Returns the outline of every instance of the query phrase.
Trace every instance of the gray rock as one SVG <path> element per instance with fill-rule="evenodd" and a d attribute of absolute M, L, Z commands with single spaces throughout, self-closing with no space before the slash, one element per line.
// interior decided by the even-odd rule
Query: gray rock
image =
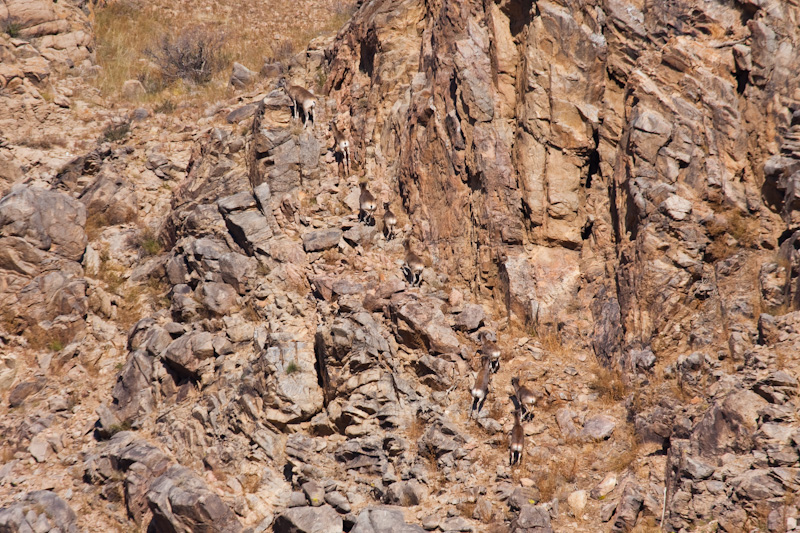
<path fill-rule="evenodd" d="M 202 361 L 213 356 L 214 352 L 213 347 L 213 334 L 206 332 L 201 332 L 193 331 L 182 336 L 171 343 L 165 351 L 163 355 L 165 361 L 179 373 L 185 376 L 195 378 L 197 377 L 197 371 Z"/>
<path fill-rule="evenodd" d="M 131 423 L 143 415 L 152 412 L 155 406 L 155 401 L 151 386 L 153 367 L 152 360 L 144 351 L 136 350 L 129 355 L 125 365 L 117 377 L 117 381 L 112 391 L 114 402 L 112 408 L 116 416 L 122 421 Z M 111 431 L 110 425 L 114 425 L 114 421 L 101 425 L 107 433 Z"/>
<path fill-rule="evenodd" d="M 237 108 L 231 111 L 226 117 L 226 122 L 232 124 L 240 122 L 254 115 L 258 108 L 258 104 L 252 103 Z"/>
<path fill-rule="evenodd" d="M 517 533 L 553 533 L 550 521 L 550 514 L 542 505 L 537 506 L 528 504 L 529 505 L 523 505 L 516 519 L 512 521 L 512 526 L 511 531 Z"/>
<path fill-rule="evenodd" d="M 230 79 L 230 84 L 237 88 L 244 88 L 253 83 L 255 79 L 256 73 L 252 71 L 243 65 L 237 62 L 234 62 Z"/>
<path fill-rule="evenodd" d="M 351 533 L 422 533 L 425 531 L 420 526 L 407 524 L 404 519 L 402 512 L 396 509 L 377 507 L 368 507 L 361 511 L 358 516 L 355 527 L 351 531 Z"/>
<path fill-rule="evenodd" d="M 11 408 L 18 407 L 23 404 L 26 399 L 31 395 L 43 389 L 46 383 L 45 378 L 38 378 L 34 380 L 22 382 L 13 387 L 10 392 L 8 400 Z"/>
<path fill-rule="evenodd" d="M 321 506 L 325 501 L 325 492 L 324 488 L 314 481 L 305 482 L 301 487 L 309 504 L 316 507 Z"/>
<path fill-rule="evenodd" d="M 239 246 L 240 246 L 250 255 L 254 255 L 257 251 L 265 254 L 269 252 L 269 241 L 273 235 L 272 231 L 267 220 L 262 213 L 256 210 L 247 210 L 249 211 L 237 212 L 226 215 L 225 219 L 227 223 L 231 235 Z"/>
<path fill-rule="evenodd" d="M 9 194 L 0 200 L 0 236 L 12 236 L 21 237 L 37 248 L 50 251 L 73 261 L 79 260 L 83 254 L 87 243 L 87 237 L 84 229 L 86 222 L 86 209 L 82 203 L 62 192 L 21 185 L 15 185 Z"/>
<path fill-rule="evenodd" d="M 238 307 L 238 299 L 236 290 L 231 286 L 226 283 L 208 282 L 204 282 L 198 289 L 202 303 L 209 311 L 215 315 L 220 316 L 228 315 Z"/>
<path fill-rule="evenodd" d="M 713 474 L 715 469 L 698 459 L 691 457 L 686 457 L 684 465 L 684 471 L 693 479 L 700 480 L 708 478 Z"/>
<path fill-rule="evenodd" d="M 335 228 L 331 228 L 329 229 L 319 230 L 310 232 L 303 235 L 303 247 L 306 252 L 313 252 L 325 250 L 337 246 L 342 236 L 342 230 Z"/>
<path fill-rule="evenodd" d="M 345 514 L 351 512 L 351 506 L 349 501 L 345 495 L 337 491 L 333 491 L 325 494 L 325 502 L 329 504 L 341 514 Z"/>
<path fill-rule="evenodd" d="M 720 455 L 726 452 L 749 452 L 753 446 L 753 435 L 756 429 L 760 410 L 769 405 L 767 401 L 757 394 L 750 390 L 736 391 L 729 395 L 721 403 L 716 403 L 703 417 L 694 429 L 691 438 L 697 445 L 702 456 Z"/>
<path fill-rule="evenodd" d="M 28 450 L 32 457 L 39 463 L 45 462 L 50 452 L 50 444 L 45 438 L 40 435 L 36 435 L 31 440 Z"/>
<path fill-rule="evenodd" d="M 685 220 L 692 210 L 692 203 L 688 200 L 677 195 L 672 195 L 661 204 L 662 209 L 673 219 L 677 221 Z"/>
<path fill-rule="evenodd" d="M 612 417 L 605 415 L 597 415 L 586 420 L 584 427 L 580 434 L 581 438 L 588 441 L 596 441 L 608 439 L 613 432 L 616 426 L 616 422 Z"/>
<path fill-rule="evenodd" d="M 19 501 L 0 509 L 0 531 L 12 533 L 30 533 L 44 531 L 67 533 L 78 533 L 77 516 L 67 503 L 51 490 L 41 490 L 28 493 Z"/>
<path fill-rule="evenodd" d="M 227 214 L 236 211 L 242 211 L 256 207 L 255 199 L 251 193 L 247 191 L 244 191 L 239 193 L 219 199 L 216 203 L 222 214 Z"/>
<path fill-rule="evenodd" d="M 146 108 L 138 107 L 131 113 L 130 117 L 132 121 L 141 121 L 146 119 L 150 116 L 150 112 Z"/>
<path fill-rule="evenodd" d="M 556 413 L 556 420 L 563 437 L 570 439 L 577 438 L 579 434 L 578 430 L 572 419 L 576 416 L 574 412 L 568 408 L 562 406 Z"/>
<path fill-rule="evenodd" d="M 733 478 L 729 481 L 735 492 L 740 498 L 753 501 L 757 501 L 780 496 L 784 494 L 785 490 L 782 484 L 773 477 L 769 469 L 755 469 L 746 471 L 742 474 Z"/>
<path fill-rule="evenodd" d="M 443 314 L 432 300 L 426 299 L 419 299 L 403 293 L 399 293 L 392 296 L 390 310 L 392 317 L 397 323 L 398 342 L 417 348 L 424 347 L 434 353 L 458 353 L 460 349 L 460 343 L 458 338 L 447 323 Z M 423 345 L 419 346 L 421 340 Z"/>
<path fill-rule="evenodd" d="M 408 481 L 400 481 L 390 484 L 384 497 L 385 504 L 396 505 L 405 507 L 417 505 L 425 501 L 427 494 L 423 486 L 415 481 L 412 480 Z"/>
<path fill-rule="evenodd" d="M 467 331 L 475 331 L 482 325 L 485 319 L 485 315 L 482 306 L 474 304 L 467 304 L 462 312 L 457 315 L 455 319 L 455 325 L 456 329 Z"/>
<path fill-rule="evenodd" d="M 274 533 L 341 533 L 343 530 L 343 521 L 334 508 L 328 505 L 323 505 L 319 507 L 297 507 L 288 509 L 276 518 L 273 527 Z"/>
<path fill-rule="evenodd" d="M 434 390 L 439 391 L 447 390 L 452 385 L 454 377 L 457 377 L 457 366 L 452 362 L 436 356 L 425 354 L 416 361 L 414 363 L 416 374 L 420 378 L 420 382 Z"/>
<path fill-rule="evenodd" d="M 135 190 L 128 180 L 121 175 L 108 172 L 101 172 L 87 188 L 80 194 L 80 200 L 86 207 L 88 217 L 102 217 L 103 225 L 115 225 L 133 221 L 138 217 L 138 200 Z"/>
<path fill-rule="evenodd" d="M 446 519 L 441 522 L 439 527 L 444 531 L 470 532 L 475 530 L 472 523 L 463 517 L 458 516 L 456 517 L 451 517 Z"/>
<path fill-rule="evenodd" d="M 100 404 L 95 411 L 99 418 L 97 424 L 98 427 L 97 432 L 99 437 L 104 438 L 108 438 L 121 429 L 121 423 L 119 419 L 105 404 Z"/>
<path fill-rule="evenodd" d="M 616 509 L 616 513 L 612 529 L 612 531 L 630 531 L 635 525 L 644 501 L 640 486 L 633 482 L 628 482 L 622 492 L 621 498 Z"/>
<path fill-rule="evenodd" d="M 121 93 L 126 100 L 135 100 L 145 95 L 146 93 L 145 87 L 143 85 L 139 80 L 135 79 L 129 79 L 124 82 L 121 89 Z"/>
<path fill-rule="evenodd" d="M 208 489 L 208 485 L 187 468 L 180 466 L 173 466 L 168 469 L 166 473 L 154 480 L 147 493 L 148 504 L 153 514 L 153 521 L 151 525 L 154 530 L 169 533 L 181 533 L 187 531 L 199 531 L 229 533 L 237 533 L 242 531 L 242 527 L 232 510 L 217 495 Z"/>
<path fill-rule="evenodd" d="M 298 507 L 304 507 L 308 505 L 308 501 L 305 494 L 300 491 L 293 491 L 290 495 L 288 500 L 287 507 L 291 508 Z"/>

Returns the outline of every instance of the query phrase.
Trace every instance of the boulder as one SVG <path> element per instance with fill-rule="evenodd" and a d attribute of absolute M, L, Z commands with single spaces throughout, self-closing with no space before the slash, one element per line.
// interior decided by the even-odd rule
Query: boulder
<path fill-rule="evenodd" d="M 12 236 L 21 237 L 37 248 L 53 252 L 65 258 L 76 261 L 82 257 L 88 241 L 84 229 L 86 222 L 86 209 L 83 204 L 63 192 L 22 185 L 13 186 L 11 193 L 0 200 L 0 236 Z"/>
<path fill-rule="evenodd" d="M 385 504 L 396 505 L 406 507 L 418 505 L 426 499 L 427 494 L 423 486 L 419 483 L 410 479 L 409 481 L 400 481 L 390 484 L 384 497 Z"/>
<path fill-rule="evenodd" d="M 553 533 L 551 525 L 549 512 L 541 505 L 536 506 L 528 504 L 522 506 L 518 515 L 512 522 L 511 529 L 512 533 Z"/>
<path fill-rule="evenodd" d="M 230 79 L 230 84 L 237 88 L 245 88 L 254 82 L 256 73 L 252 71 L 243 65 L 237 62 L 234 62 Z"/>
<path fill-rule="evenodd" d="M 124 81 L 122 86 L 121 91 L 123 97 L 127 100 L 136 100 L 144 96 L 146 92 L 144 85 L 138 80 L 134 79 Z"/>
<path fill-rule="evenodd" d="M 143 415 L 152 412 L 155 406 L 155 401 L 152 390 L 151 383 L 153 371 L 153 361 L 143 350 L 136 350 L 130 354 L 123 368 L 117 377 L 117 381 L 112 391 L 113 403 L 112 409 L 121 422 L 131 423 Z"/>
<path fill-rule="evenodd" d="M 586 420 L 583 428 L 580 433 L 581 438 L 587 441 L 596 441 L 608 439 L 613 432 L 616 426 L 616 422 L 612 417 L 605 415 L 597 415 Z"/>
<path fill-rule="evenodd" d="M 296 507 L 288 509 L 276 518 L 273 527 L 274 533 L 341 533 L 343 530 L 343 521 L 334 508 L 329 505 L 323 505 L 318 507 Z"/>
<path fill-rule="evenodd" d="M 198 378 L 197 372 L 204 360 L 213 356 L 214 352 L 213 347 L 213 334 L 206 332 L 192 331 L 182 336 L 171 343 L 164 352 L 163 356 L 166 362 L 179 373 L 187 377 Z"/>
<path fill-rule="evenodd" d="M 219 316 L 228 315 L 238 307 L 238 298 L 236 290 L 230 285 L 226 283 L 209 282 L 205 282 L 200 286 L 198 291 L 203 305 L 213 314 Z"/>
<path fill-rule="evenodd" d="M 397 323 L 398 340 L 404 344 L 418 348 L 424 347 L 434 353 L 457 353 L 461 350 L 458 338 L 449 326 L 441 310 L 430 299 L 419 299 L 404 293 L 397 293 L 391 299 L 390 311 L 393 318 Z"/>
<path fill-rule="evenodd" d="M 135 191 L 126 178 L 120 175 L 112 175 L 106 172 L 101 172 L 95 179 L 81 194 L 80 199 L 86 207 L 89 216 L 102 217 L 102 225 L 116 225 L 135 220 L 138 212 L 138 201 Z"/>
<path fill-rule="evenodd" d="M 351 533 L 423 533 L 425 530 L 416 525 L 407 524 L 404 519 L 402 512 L 396 509 L 377 507 L 367 507 L 360 512 Z"/>
<path fill-rule="evenodd" d="M 243 528 L 232 510 L 224 503 L 218 495 L 210 491 L 207 484 L 186 467 L 180 466 L 172 466 L 162 475 L 153 481 L 146 495 L 149 507 L 153 514 L 153 520 L 150 527 L 155 531 L 167 533 L 182 533 L 186 531 L 213 533 L 239 533 Z"/>
<path fill-rule="evenodd" d="M 306 252 L 311 252 L 322 251 L 337 246 L 342 236 L 342 230 L 335 228 L 330 229 L 318 230 L 307 233 L 303 236 L 303 247 Z"/>
<path fill-rule="evenodd" d="M 12 533 L 18 532 L 23 533 L 45 531 L 67 533 L 78 533 L 77 516 L 67 503 L 54 492 L 47 490 L 40 490 L 25 494 L 21 500 L 0 509 L 0 531 Z"/>

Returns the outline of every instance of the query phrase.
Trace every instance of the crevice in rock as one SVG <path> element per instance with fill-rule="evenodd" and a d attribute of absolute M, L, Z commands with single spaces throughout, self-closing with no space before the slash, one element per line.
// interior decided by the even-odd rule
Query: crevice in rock
<path fill-rule="evenodd" d="M 314 365 L 317 376 L 317 382 L 323 391 L 323 401 L 326 408 L 330 400 L 330 377 L 327 369 L 326 360 L 327 352 L 323 332 L 317 331 L 315 335 L 315 363 Z"/>

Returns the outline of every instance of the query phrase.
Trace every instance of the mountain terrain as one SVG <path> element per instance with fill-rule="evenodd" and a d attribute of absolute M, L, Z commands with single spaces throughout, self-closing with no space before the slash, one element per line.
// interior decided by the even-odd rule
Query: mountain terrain
<path fill-rule="evenodd" d="M 0 531 L 299 532 L 797 531 L 800 479 L 800 423 L 796 410 L 800 338 L 800 199 L 800 4 L 774 0 L 499 0 L 298 0 L 292 3 L 2 0 L 0 4 L 0 489 Z M 511 378 L 516 378 L 536 396 L 519 464 L 508 461 L 517 400 Z M 485 339 L 502 353 L 484 404 L 473 412 L 473 395 Z M 295 117 L 282 78 L 315 94 L 314 118 Z M 405 267 L 408 248 L 425 262 L 418 285 Z M 374 221 L 362 213 L 361 184 L 376 198 Z M 332 124 L 349 140 L 350 169 L 336 145 Z M 383 219 L 387 207 L 398 217 L 393 236 Z"/>

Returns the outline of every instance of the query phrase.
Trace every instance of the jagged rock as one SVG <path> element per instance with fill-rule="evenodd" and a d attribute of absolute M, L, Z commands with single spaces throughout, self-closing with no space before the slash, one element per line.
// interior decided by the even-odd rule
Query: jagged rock
<path fill-rule="evenodd" d="M 387 491 L 384 497 L 384 502 L 390 505 L 396 505 L 405 507 L 418 505 L 426 500 L 426 492 L 420 483 L 413 481 L 398 481 L 388 486 Z"/>
<path fill-rule="evenodd" d="M 573 418 L 577 415 L 568 408 L 562 406 L 556 413 L 556 420 L 560 430 L 564 437 L 572 439 L 573 438 L 577 438 L 579 434 L 578 430 L 573 421 Z"/>
<path fill-rule="evenodd" d="M 379 507 L 367 507 L 359 513 L 355 526 L 350 533 L 423 533 L 423 529 L 416 525 L 407 524 L 401 511 L 394 509 Z"/>
<path fill-rule="evenodd" d="M 186 334 L 172 342 L 166 349 L 163 354 L 164 360 L 178 372 L 188 377 L 197 377 L 197 372 L 205 359 L 213 356 L 213 335 L 207 332 L 203 332 L 194 331 Z"/>
<path fill-rule="evenodd" d="M 388 459 L 384 450 L 380 439 L 368 438 L 361 438 L 357 439 L 350 439 L 339 447 L 334 454 L 337 461 L 343 463 L 344 468 L 367 474 L 383 475 L 388 467 Z"/>
<path fill-rule="evenodd" d="M 136 220 L 138 211 L 138 201 L 135 191 L 126 178 L 120 175 L 113 176 L 107 172 L 101 172 L 89 186 L 81 193 L 80 200 L 85 204 L 88 216 L 102 217 L 104 225 L 114 225 Z"/>
<path fill-rule="evenodd" d="M 185 531 L 202 531 L 226 533 L 242 532 L 242 526 L 231 509 L 214 493 L 210 491 L 205 483 L 187 468 L 180 466 L 172 466 L 165 473 L 153 481 L 147 493 L 148 504 L 153 514 L 153 522 L 150 526 L 158 531 L 179 533 Z"/>
<path fill-rule="evenodd" d="M 663 202 L 661 206 L 668 215 L 673 219 L 677 221 L 683 221 L 692 212 L 692 203 L 688 200 L 677 195 L 672 195 Z"/>
<path fill-rule="evenodd" d="M 606 415 L 597 415 L 586 420 L 583 428 L 580 433 L 581 438 L 585 440 L 592 441 L 604 440 L 609 438 L 613 432 L 616 426 L 616 421 L 612 418 Z"/>
<path fill-rule="evenodd" d="M 325 495 L 324 500 L 341 514 L 346 514 L 351 512 L 351 507 L 350 503 L 345 495 L 338 491 L 330 492 Z"/>
<path fill-rule="evenodd" d="M 50 448 L 48 441 L 39 435 L 35 435 L 31 440 L 28 450 L 32 457 L 39 463 L 45 462 L 49 454 Z"/>
<path fill-rule="evenodd" d="M 140 98 L 146 94 L 146 91 L 143 85 L 139 80 L 132 80 L 127 80 L 122 84 L 121 92 L 124 98 L 128 100 L 136 100 Z"/>
<path fill-rule="evenodd" d="M 607 474 L 601 482 L 590 492 L 590 496 L 595 499 L 603 499 L 612 491 L 613 491 L 617 484 L 617 476 L 612 472 Z"/>
<path fill-rule="evenodd" d="M 266 218 L 258 210 L 249 210 L 247 211 L 236 212 L 226 215 L 225 219 L 230 231 L 231 235 L 239 246 L 240 246 L 251 256 L 257 252 L 266 253 L 270 252 L 269 240 L 274 235 Z"/>
<path fill-rule="evenodd" d="M 83 254 L 88 241 L 84 229 L 86 221 L 86 208 L 80 202 L 61 192 L 20 185 L 12 188 L 11 192 L 0 200 L 0 235 L 21 237 L 39 249 L 50 251 L 73 261 L 79 260 Z"/>
<path fill-rule="evenodd" d="M 641 488 L 635 482 L 628 482 L 624 487 L 620 501 L 617 506 L 612 531 L 630 531 L 635 525 L 640 511 L 644 502 L 644 498 L 641 493 Z"/>
<path fill-rule="evenodd" d="M 452 362 L 444 360 L 443 358 L 426 354 L 421 357 L 415 362 L 416 372 L 420 379 L 420 382 L 435 390 L 441 391 L 446 390 L 453 384 L 453 380 L 457 373 L 457 365 Z"/>
<path fill-rule="evenodd" d="M 112 392 L 114 400 L 113 408 L 116 416 L 125 422 L 133 422 L 142 415 L 152 412 L 155 406 L 155 401 L 151 387 L 153 368 L 152 359 L 144 352 L 139 349 L 130 354 L 118 377 Z M 107 431 L 111 428 L 101 424 Z"/>
<path fill-rule="evenodd" d="M 245 88 L 254 82 L 256 73 L 252 71 L 243 65 L 237 62 L 233 62 L 232 72 L 230 78 L 230 84 L 237 88 Z"/>
<path fill-rule="evenodd" d="M 273 526 L 274 533 L 338 533 L 343 531 L 343 523 L 341 518 L 331 506 L 327 505 L 323 505 L 319 507 L 297 507 L 289 509 L 277 517 Z"/>
<path fill-rule="evenodd" d="M 41 490 L 27 493 L 20 501 L 0 509 L 0 531 L 17 532 L 22 533 L 44 531 L 59 531 L 65 533 L 77 533 L 79 530 L 77 526 L 77 516 L 67 503 L 51 490 Z"/>
<path fill-rule="evenodd" d="M 714 472 L 714 468 L 697 459 L 691 457 L 687 457 L 685 463 L 685 472 L 693 479 L 701 480 L 710 477 Z"/>
<path fill-rule="evenodd" d="M 314 481 L 305 482 L 301 487 L 309 504 L 316 507 L 321 506 L 325 501 L 325 492 L 324 488 Z"/>
<path fill-rule="evenodd" d="M 542 505 L 536 506 L 528 504 L 522 506 L 517 517 L 512 522 L 511 529 L 512 533 L 553 533 L 550 520 L 550 514 Z"/>
<path fill-rule="evenodd" d="M 255 114 L 258 108 L 258 104 L 252 103 L 254 104 L 248 104 L 237 108 L 231 111 L 226 117 L 226 122 L 230 124 L 234 124 L 251 117 Z"/>
<path fill-rule="evenodd" d="M 697 442 L 701 455 L 710 456 L 724 453 L 728 451 L 739 452 L 748 452 L 752 449 L 753 443 L 752 435 L 757 426 L 758 414 L 759 410 L 769 404 L 762 397 L 751 391 L 747 390 L 733 393 L 728 396 L 719 404 L 715 404 L 701 420 L 694 429 L 691 440 Z"/>
<path fill-rule="evenodd" d="M 460 346 L 460 342 L 452 330 L 447 324 L 444 315 L 432 302 L 419 300 L 411 296 L 399 293 L 392 296 L 390 311 L 398 325 L 397 329 L 400 341 L 412 347 L 424 347 L 435 353 L 458 353 Z"/>
<path fill-rule="evenodd" d="M 226 283 L 204 282 L 198 289 L 202 303 L 209 311 L 215 315 L 222 316 L 227 315 L 234 311 L 238 305 L 237 293 L 232 286 Z"/>
<path fill-rule="evenodd" d="M 43 389 L 46 383 L 45 378 L 38 378 L 38 379 L 30 381 L 21 382 L 11 389 L 8 399 L 9 405 L 11 407 L 19 407 L 31 395 Z"/>
<path fill-rule="evenodd" d="M 582 517 L 583 510 L 585 509 L 588 499 L 588 492 L 584 490 L 580 490 L 572 492 L 568 497 L 567 500 L 574 517 Z"/>
<path fill-rule="evenodd" d="M 783 495 L 785 490 L 781 483 L 772 476 L 772 472 L 768 469 L 755 469 L 746 471 L 742 474 L 731 479 L 730 483 L 739 497 L 748 500 L 763 500 Z"/>
<path fill-rule="evenodd" d="M 303 235 L 303 247 L 306 252 L 311 252 L 322 251 L 335 246 L 338 244 L 342 236 L 342 231 L 339 229 L 333 228 L 331 229 L 319 230 L 310 232 Z"/>
<path fill-rule="evenodd" d="M 483 323 L 485 316 L 482 306 L 474 304 L 467 304 L 461 312 L 455 318 L 455 328 L 466 331 L 476 331 Z"/>

